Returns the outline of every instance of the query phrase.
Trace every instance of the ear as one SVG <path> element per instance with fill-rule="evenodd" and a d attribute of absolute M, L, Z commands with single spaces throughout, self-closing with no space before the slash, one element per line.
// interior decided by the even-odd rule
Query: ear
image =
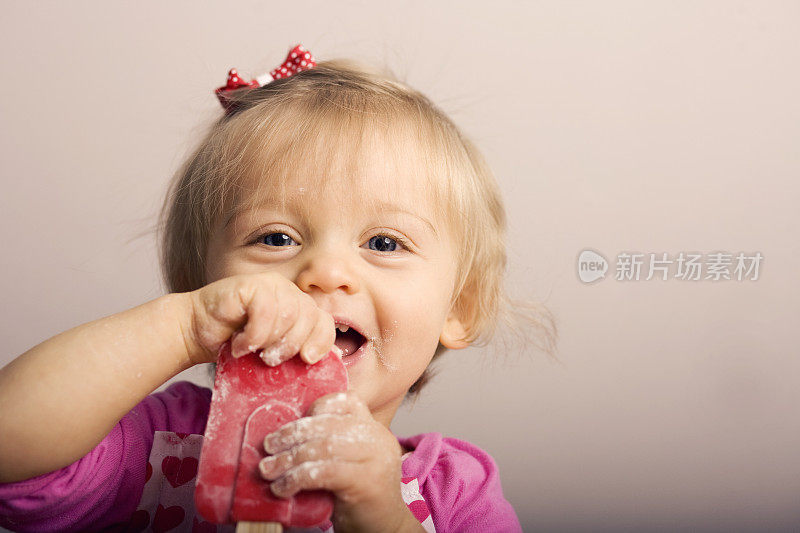
<path fill-rule="evenodd" d="M 471 344 L 466 340 L 466 331 L 460 319 L 451 311 L 446 320 L 439 340 L 440 343 L 449 349 L 462 349 L 467 347 Z"/>

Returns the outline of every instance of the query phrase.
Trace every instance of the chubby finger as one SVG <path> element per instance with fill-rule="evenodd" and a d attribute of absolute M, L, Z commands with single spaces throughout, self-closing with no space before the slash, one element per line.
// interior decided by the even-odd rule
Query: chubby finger
<path fill-rule="evenodd" d="M 298 310 L 297 297 L 280 286 L 275 286 L 270 289 L 256 290 L 247 305 L 247 321 L 243 328 L 232 336 L 231 351 L 235 358 L 257 350 L 266 346 L 270 351 L 271 355 L 268 362 L 264 352 L 258 354 L 268 363 L 275 359 L 274 365 L 281 362 L 274 354 L 274 347 L 297 318 Z"/>
<path fill-rule="evenodd" d="M 300 311 L 295 322 L 283 336 L 274 344 L 266 348 L 261 356 L 265 363 L 271 366 L 275 366 L 295 356 L 299 351 L 305 339 L 313 326 L 313 324 L 307 313 Z"/>
<path fill-rule="evenodd" d="M 310 462 L 336 459 L 341 461 L 362 462 L 370 459 L 375 454 L 370 446 L 353 446 L 353 441 L 338 435 L 332 435 L 326 438 L 310 440 L 285 451 L 263 458 L 259 464 L 259 469 L 263 478 L 272 480 L 282 476 L 290 469 L 303 463 Z"/>
<path fill-rule="evenodd" d="M 307 412 L 308 417 L 323 414 L 351 415 L 357 418 L 372 418 L 370 411 L 363 401 L 353 391 L 329 393 L 319 398 L 312 403 Z"/>
<path fill-rule="evenodd" d="M 277 306 L 275 319 L 272 325 L 272 329 L 270 337 L 272 340 L 284 338 L 301 316 L 303 305 L 302 301 L 303 296 L 290 288 L 284 287 L 277 288 L 275 297 Z"/>
<path fill-rule="evenodd" d="M 313 438 L 323 438 L 343 425 L 335 419 L 338 415 L 328 414 L 312 417 L 304 417 L 288 422 L 275 431 L 265 436 L 263 445 L 266 452 L 272 454 L 276 454 Z"/>
<path fill-rule="evenodd" d="M 270 454 L 276 454 L 295 447 L 312 439 L 323 439 L 327 438 L 346 442 L 351 444 L 370 442 L 374 439 L 373 426 L 367 423 L 354 422 L 354 418 L 331 414 L 322 414 L 312 417 L 306 417 L 287 423 L 278 430 L 266 436 L 264 440 L 264 450 Z"/>
<path fill-rule="evenodd" d="M 272 328 L 276 316 L 274 299 L 273 295 L 266 295 L 264 291 L 257 291 L 248 305 L 247 312 L 247 322 L 242 330 L 234 336 L 231 345 L 232 356 L 236 357 L 254 352 L 269 341 Z"/>
<path fill-rule="evenodd" d="M 308 364 L 313 364 L 317 362 L 327 355 L 330 350 L 335 346 L 336 332 L 334 319 L 330 314 L 321 309 L 316 309 L 313 326 L 306 339 L 300 353 L 301 358 Z"/>
<path fill-rule="evenodd" d="M 285 353 L 288 357 L 292 357 L 298 354 L 306 342 L 315 325 L 316 312 L 307 308 L 306 306 L 301 306 L 298 316 L 295 322 L 284 336 Z"/>
<path fill-rule="evenodd" d="M 291 468 L 283 475 L 270 484 L 270 488 L 273 494 L 280 498 L 289 498 L 301 490 L 326 489 L 335 492 L 342 491 L 362 481 L 364 477 L 362 464 L 349 462 L 331 460 L 308 461 Z"/>

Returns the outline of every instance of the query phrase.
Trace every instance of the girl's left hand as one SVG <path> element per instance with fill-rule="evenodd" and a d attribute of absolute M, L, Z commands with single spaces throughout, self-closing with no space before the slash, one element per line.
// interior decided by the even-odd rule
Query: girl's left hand
<path fill-rule="evenodd" d="M 364 403 L 353 392 L 340 392 L 323 396 L 313 403 L 306 416 L 288 423 L 264 439 L 265 451 L 275 455 L 264 458 L 259 465 L 263 477 L 275 481 L 269 486 L 277 497 L 290 497 L 300 490 L 327 489 L 335 494 L 335 504 L 332 520 L 335 531 L 424 531 L 402 499 L 400 488 L 402 448 L 394 435 L 383 425 L 375 420 Z"/>

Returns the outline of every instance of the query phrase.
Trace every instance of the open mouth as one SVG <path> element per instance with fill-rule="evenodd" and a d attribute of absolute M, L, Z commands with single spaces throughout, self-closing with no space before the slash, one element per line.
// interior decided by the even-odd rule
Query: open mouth
<path fill-rule="evenodd" d="M 342 352 L 343 357 L 354 353 L 366 342 L 366 338 L 353 328 L 342 324 L 336 324 L 336 337 L 335 344 Z"/>

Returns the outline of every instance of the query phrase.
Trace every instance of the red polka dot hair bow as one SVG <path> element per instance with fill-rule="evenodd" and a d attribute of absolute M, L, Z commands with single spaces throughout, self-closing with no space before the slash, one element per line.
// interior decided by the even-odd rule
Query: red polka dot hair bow
<path fill-rule="evenodd" d="M 317 66 L 312 54 L 299 44 L 290 50 L 284 62 L 276 68 L 250 81 L 243 79 L 234 68 L 229 71 L 226 85 L 216 89 L 215 93 L 227 114 L 233 113 L 236 108 L 230 97 L 234 91 L 245 88 L 257 88 L 265 85 L 274 80 L 288 77 L 296 73 Z"/>

